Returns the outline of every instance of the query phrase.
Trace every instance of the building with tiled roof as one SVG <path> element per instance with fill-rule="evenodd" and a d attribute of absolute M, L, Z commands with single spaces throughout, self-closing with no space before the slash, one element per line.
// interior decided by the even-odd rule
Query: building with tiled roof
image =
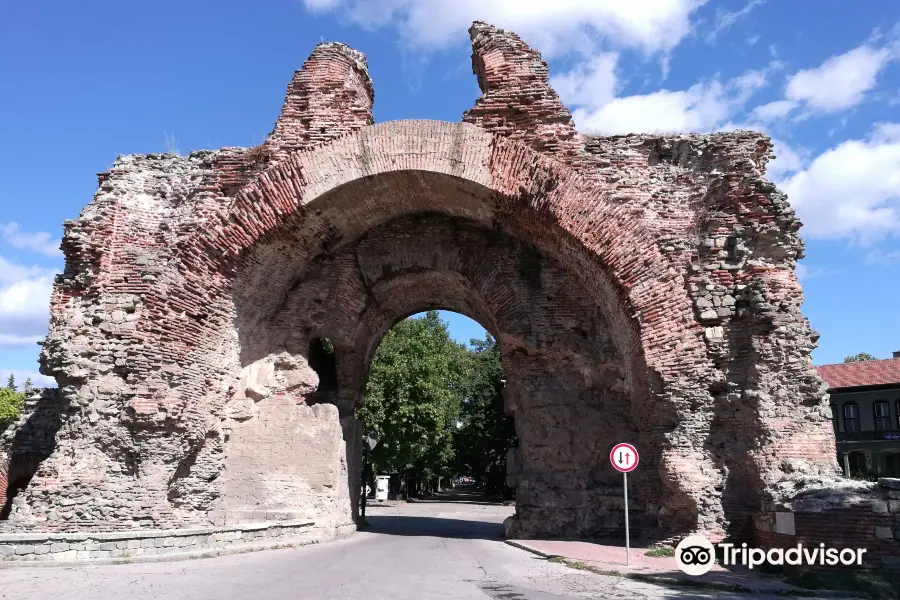
<path fill-rule="evenodd" d="M 859 478 L 884 477 L 900 477 L 900 350 L 891 359 L 863 361 L 819 366 L 815 368 L 828 385 L 836 437 L 838 458 L 847 475 Z"/>

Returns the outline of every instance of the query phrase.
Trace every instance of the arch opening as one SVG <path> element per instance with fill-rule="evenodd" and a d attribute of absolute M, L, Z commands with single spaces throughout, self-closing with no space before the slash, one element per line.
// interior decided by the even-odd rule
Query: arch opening
<path fill-rule="evenodd" d="M 389 478 L 387 491 L 390 497 L 415 498 L 431 497 L 442 492 L 441 498 L 498 501 L 513 498 L 514 489 L 507 486 L 506 458 L 509 450 L 516 445 L 513 416 L 505 414 L 502 393 L 503 375 L 499 343 L 478 323 L 458 313 L 431 309 L 400 320 L 380 339 L 366 375 L 364 400 L 354 411 L 365 432 L 374 434 L 378 443 L 372 451 L 363 450 L 363 465 L 370 499 L 375 500 L 376 474 Z M 462 477 L 469 478 L 473 487 L 462 496 L 446 493 L 458 488 L 452 483 Z"/>
<path fill-rule="evenodd" d="M 590 536 L 618 534 L 624 526 L 620 477 L 605 460 L 611 446 L 623 439 L 655 440 L 655 448 L 648 443 L 647 463 L 655 465 L 662 443 L 660 431 L 644 427 L 634 416 L 647 399 L 632 383 L 633 365 L 629 366 L 608 307 L 602 307 L 569 270 L 539 248 L 504 228 L 429 210 L 381 221 L 357 238 L 318 256 L 305 267 L 290 263 L 260 262 L 276 280 L 291 281 L 289 292 L 278 296 L 278 306 L 261 310 L 247 289 L 235 289 L 237 323 L 253 323 L 239 332 L 243 371 L 255 369 L 272 373 L 270 396 L 254 403 L 261 417 L 271 397 L 285 399 L 295 414 L 318 408 L 317 418 L 331 422 L 331 441 L 338 426 L 345 444 L 339 449 L 329 445 L 329 452 L 340 457 L 341 469 L 329 476 L 343 478 L 348 497 L 347 514 L 357 517 L 361 474 L 363 426 L 354 412 L 362 403 L 376 350 L 390 329 L 409 316 L 424 310 L 446 309 L 478 320 L 498 341 L 505 380 L 504 409 L 514 420 L 519 446 L 511 451 L 507 479 L 516 492 L 516 515 L 507 528 L 511 535 L 548 536 Z M 656 509 L 662 502 L 659 474 L 651 467 L 642 474 L 642 489 L 656 491 L 633 496 L 639 516 L 633 524 L 637 534 L 657 527 Z M 313 342 L 324 337 L 332 341 L 336 381 L 333 403 L 320 403 L 321 390 L 330 389 Z M 278 389 L 286 364 L 305 365 L 310 374 L 308 391 Z M 249 418 L 245 423 L 228 425 L 236 444 L 246 444 L 259 432 Z M 240 494 L 226 458 L 226 488 L 222 496 L 227 512 L 233 512 L 232 499 Z M 244 481 L 244 487 L 267 488 L 284 484 L 256 471 L 263 481 Z M 297 446 L 283 451 L 299 460 L 310 453 Z M 257 256 L 276 257 L 283 253 L 263 248 Z M 309 493 L 327 496 L 335 483 Z M 283 249 L 288 241 L 273 242 Z M 280 407 L 280 419 L 289 421 Z M 280 512 L 291 508 L 282 502 Z"/>
<path fill-rule="evenodd" d="M 358 479 L 360 431 L 354 412 L 362 397 L 368 366 L 380 336 L 405 315 L 436 306 L 470 315 L 493 328 L 504 351 L 504 371 L 520 373 L 509 388 L 508 410 L 517 416 L 517 434 L 524 443 L 517 477 L 520 533 L 532 535 L 588 535 L 621 525 L 617 492 L 602 462 L 614 441 L 637 439 L 643 450 L 647 524 L 695 526 L 700 499 L 716 480 L 698 449 L 681 443 L 697 423 L 683 411 L 685 402 L 705 402 L 681 369 L 702 372 L 705 349 L 681 279 L 661 255 L 643 224 L 594 183 L 521 145 L 462 124 L 403 122 L 368 127 L 317 149 L 284 156 L 228 202 L 209 206 L 208 228 L 173 233 L 171 267 L 154 280 L 145 299 L 136 299 L 135 339 L 156 340 L 128 359 L 137 369 L 126 381 L 102 380 L 126 405 L 119 432 L 143 459 L 137 478 L 121 482 L 134 496 L 147 487 L 160 491 L 158 507 L 133 510 L 133 518 L 172 523 L 208 518 L 218 524 L 257 520 L 317 518 L 349 525 L 355 513 L 349 486 Z M 335 365 L 324 370 L 310 343 L 319 338 L 332 340 Z M 194 504 L 175 505 L 167 492 L 198 490 Z M 112 463 L 119 459 L 103 448 L 98 459 Z M 328 389 L 330 401 L 316 401 L 316 394 Z"/>

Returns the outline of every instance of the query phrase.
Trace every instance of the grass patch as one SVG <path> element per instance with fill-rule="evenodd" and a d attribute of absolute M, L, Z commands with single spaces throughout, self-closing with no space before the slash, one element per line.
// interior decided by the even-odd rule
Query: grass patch
<path fill-rule="evenodd" d="M 675 557 L 675 552 L 674 548 L 669 547 L 665 546 L 652 546 L 645 552 L 645 556 L 652 557 Z"/>
<path fill-rule="evenodd" d="M 809 571 L 801 575 L 786 578 L 787 583 L 804 589 L 817 590 L 850 591 L 873 599 L 884 600 L 900 599 L 900 576 L 887 574 L 862 571 L 831 571 L 825 572 Z"/>
<path fill-rule="evenodd" d="M 578 561 L 567 561 L 567 565 L 571 568 L 579 570 L 590 571 L 592 572 L 596 570 L 592 567 L 582 562 Z"/>

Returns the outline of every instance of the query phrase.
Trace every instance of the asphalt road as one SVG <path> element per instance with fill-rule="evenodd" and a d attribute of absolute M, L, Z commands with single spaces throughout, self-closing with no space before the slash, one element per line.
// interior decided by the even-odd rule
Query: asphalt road
<path fill-rule="evenodd" d="M 20 600 L 150 600 L 304 599 L 319 600 L 429 600 L 433 599 L 476 600 L 559 600 L 589 598 L 660 599 L 751 598 L 712 590 L 674 589 L 581 571 L 548 561 L 501 542 L 501 523 L 513 508 L 468 501 L 411 504 L 401 507 L 373 507 L 368 510 L 371 528 L 339 541 L 303 547 L 182 561 L 94 566 L 56 566 L 43 568 L 12 566 L 0 570 L 0 598 Z"/>

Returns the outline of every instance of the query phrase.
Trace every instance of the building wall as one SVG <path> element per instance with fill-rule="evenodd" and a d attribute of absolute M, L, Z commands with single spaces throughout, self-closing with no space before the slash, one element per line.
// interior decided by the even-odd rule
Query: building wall
<path fill-rule="evenodd" d="M 856 391 L 849 389 L 830 393 L 830 401 L 835 419 L 836 449 L 839 462 L 846 475 L 856 478 L 862 478 L 876 476 L 900 477 L 900 404 L 900 385 L 889 388 L 870 390 L 863 389 Z M 875 402 L 888 402 L 889 422 L 883 433 L 876 433 L 874 410 Z M 858 406 L 859 428 L 857 432 L 847 430 L 846 421 L 844 417 L 844 405 L 854 403 Z M 885 435 L 891 436 L 892 439 L 884 439 Z"/>
<path fill-rule="evenodd" d="M 890 423 L 888 429 L 900 430 L 900 414 L 898 414 L 898 402 L 900 402 L 900 385 L 889 389 L 870 391 L 834 391 L 830 393 L 830 402 L 836 409 L 838 424 L 837 432 L 841 433 L 846 432 L 843 415 L 843 406 L 848 403 L 857 403 L 859 408 L 860 426 L 860 431 L 875 431 L 875 425 L 873 404 L 878 401 L 885 401 L 889 403 L 890 417 Z M 900 440 L 897 445 L 900 447 Z"/>

